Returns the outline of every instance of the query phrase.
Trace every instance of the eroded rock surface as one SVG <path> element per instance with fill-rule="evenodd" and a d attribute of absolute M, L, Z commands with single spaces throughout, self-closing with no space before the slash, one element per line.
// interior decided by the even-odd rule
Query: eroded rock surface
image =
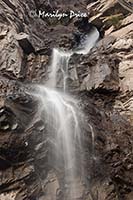
<path fill-rule="evenodd" d="M 76 42 L 73 33 L 83 33 L 90 30 L 90 25 L 85 21 L 73 19 L 71 22 L 67 19 L 60 22 L 50 21 L 32 17 L 29 11 L 37 9 L 49 9 L 50 11 L 56 8 L 64 10 L 72 9 L 85 11 L 87 6 L 89 14 L 89 21 L 96 25 L 104 36 L 90 52 L 88 55 L 79 55 L 75 54 L 71 57 L 69 67 L 69 91 L 79 99 L 81 108 L 84 112 L 86 116 L 86 121 L 92 125 L 95 133 L 95 160 L 92 154 L 92 146 L 91 129 L 83 127 L 84 141 L 84 146 L 86 154 L 84 164 L 86 171 L 86 184 L 87 191 L 84 192 L 81 184 L 77 185 L 77 199 L 96 200 L 133 200 L 133 157 L 132 153 L 133 143 L 132 131 L 133 119 L 133 80 L 132 75 L 133 71 L 132 66 L 133 50 L 133 25 L 130 2 L 125 5 L 124 1 L 71 1 L 51 1 L 47 2 L 42 0 L 23 1 L 19 0 L 16 1 L 4 0 L 0 3 L 0 89 L 0 200 L 63 200 L 63 196 L 62 179 L 63 175 L 59 170 L 54 168 L 48 161 L 48 157 L 53 144 L 46 129 L 44 121 L 38 113 L 38 103 L 31 93 L 34 89 L 34 85 L 30 83 L 44 83 L 48 79 L 49 69 L 53 46 L 69 49 L 74 46 Z M 80 195 L 84 193 L 84 197 Z"/>

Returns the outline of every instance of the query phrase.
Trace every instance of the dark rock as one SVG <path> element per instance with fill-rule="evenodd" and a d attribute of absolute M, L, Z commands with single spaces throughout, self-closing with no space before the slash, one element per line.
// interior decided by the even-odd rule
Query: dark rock
<path fill-rule="evenodd" d="M 45 83 L 48 78 L 49 69 L 53 47 L 60 47 L 66 49 L 76 48 L 83 36 L 90 31 L 92 24 L 99 28 L 104 34 L 104 38 L 97 43 L 96 47 L 92 49 L 90 53 L 86 55 L 80 55 L 74 54 L 70 60 L 69 66 L 68 89 L 79 101 L 79 106 L 83 111 L 85 115 L 86 127 L 81 127 L 83 137 L 82 141 L 84 145 L 84 160 L 82 164 L 85 168 L 86 177 L 84 181 L 86 188 L 83 199 L 115 200 L 120 199 L 125 200 L 129 200 L 133 199 L 132 187 L 132 162 L 133 158 L 132 153 L 132 122 L 133 124 L 132 111 L 133 104 L 132 97 L 132 31 L 132 16 L 126 8 L 120 5 L 118 1 L 80 1 L 73 0 L 69 2 L 65 0 L 57 1 L 53 1 L 33 0 L 25 2 L 21 0 L 12 2 L 7 0 L 0 2 L 0 40 L 1 44 L 0 57 L 0 199 L 5 200 L 40 200 L 49 198 L 63 200 L 66 189 L 62 187 L 63 172 L 59 170 L 60 166 L 55 167 L 54 160 L 49 160 L 49 155 L 53 155 L 52 149 L 56 149 L 54 142 L 54 136 L 50 137 L 47 128 L 47 123 L 45 118 L 42 119 L 37 110 L 38 103 L 31 93 L 34 91 L 34 84 L 31 87 L 31 83 Z M 43 10 L 51 11 L 57 9 L 62 11 L 75 10 L 86 11 L 87 2 L 88 2 L 89 22 L 88 24 L 88 18 L 78 20 L 74 18 L 72 20 L 64 19 L 59 21 L 30 17 L 30 10 Z M 81 182 L 79 179 L 76 192 L 77 199 L 81 199 L 82 187 Z M 92 125 L 95 135 L 95 140 L 94 151 L 92 147 L 92 133 L 89 124 Z M 78 166 L 79 160 L 76 160 Z M 62 156 L 62 151 L 59 156 Z"/>
<path fill-rule="evenodd" d="M 17 120 L 15 114 L 10 109 L 6 107 L 2 107 L 1 109 L 0 107 L 0 130 L 3 131 L 15 130 L 18 126 Z"/>
<path fill-rule="evenodd" d="M 35 50 L 30 41 L 29 40 L 29 36 L 27 34 L 20 32 L 22 33 L 17 34 L 16 37 L 16 38 L 19 43 L 19 44 L 23 50 L 25 54 L 28 54 L 36 52 L 35 51 Z"/>

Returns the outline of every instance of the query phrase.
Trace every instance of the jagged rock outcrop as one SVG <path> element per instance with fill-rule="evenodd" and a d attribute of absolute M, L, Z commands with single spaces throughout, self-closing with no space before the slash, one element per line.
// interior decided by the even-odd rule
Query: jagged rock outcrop
<path fill-rule="evenodd" d="M 25 1 L 18 0 L 16 1 L 4 0 L 0 2 L 0 73 L 0 200 L 50 200 L 52 194 L 52 200 L 62 200 L 63 191 L 61 187 L 61 176 L 60 172 L 55 173 L 53 168 L 48 161 L 48 157 L 52 145 L 47 132 L 44 121 L 37 111 L 38 103 L 31 93 L 34 89 L 34 85 L 30 83 L 44 83 L 48 78 L 50 61 L 53 47 L 59 47 L 68 49 L 75 47 L 76 43 L 74 33 L 81 34 L 89 30 L 91 26 L 86 20 L 79 20 L 75 19 L 71 20 L 65 19 L 59 22 L 55 21 L 31 16 L 31 11 L 37 9 L 48 10 L 58 9 L 67 10 L 71 9 L 85 11 L 87 6 L 89 15 L 89 21 L 97 27 L 101 32 L 101 37 L 95 48 L 93 48 L 88 55 L 79 55 L 75 54 L 71 57 L 69 67 L 69 78 L 68 82 L 70 92 L 79 98 L 80 106 L 86 116 L 86 120 L 93 126 L 95 134 L 95 159 L 92 158 L 91 151 L 91 132 L 90 128 L 83 128 L 86 157 L 84 162 L 87 176 L 86 185 L 89 184 L 85 197 L 88 200 L 129 200 L 133 199 L 133 157 L 132 153 L 133 139 L 132 135 L 133 115 L 133 86 L 132 75 L 133 71 L 132 67 L 133 49 L 132 31 L 133 25 L 131 10 L 131 2 L 119 1 L 74 1 L 48 1 L 38 0 Z M 81 186 L 77 195 L 80 197 Z"/>
<path fill-rule="evenodd" d="M 121 20 L 125 18 L 125 16 L 132 12 L 132 2 L 129 0 L 130 1 L 120 0 L 106 0 L 108 1 L 101 0 L 103 1 L 96 0 L 88 5 L 88 7 L 87 7 L 90 12 L 90 17 L 89 21 L 91 22 L 100 28 L 102 28 L 105 30 L 113 26 L 115 26 L 115 28 L 119 29 L 120 23 L 121 25 Z"/>

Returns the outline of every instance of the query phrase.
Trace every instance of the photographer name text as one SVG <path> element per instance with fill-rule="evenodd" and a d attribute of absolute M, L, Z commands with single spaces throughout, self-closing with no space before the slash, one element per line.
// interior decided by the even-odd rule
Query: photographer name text
<path fill-rule="evenodd" d="M 58 18 L 56 19 L 61 20 L 63 18 L 69 17 L 71 19 L 75 17 L 78 18 L 84 18 L 88 16 L 88 14 L 84 12 L 78 11 L 74 12 L 76 11 L 70 10 L 70 11 L 66 13 L 64 12 L 60 12 L 59 10 L 51 11 L 53 12 L 48 12 L 40 10 L 31 10 L 30 12 L 30 16 L 33 18 Z"/>

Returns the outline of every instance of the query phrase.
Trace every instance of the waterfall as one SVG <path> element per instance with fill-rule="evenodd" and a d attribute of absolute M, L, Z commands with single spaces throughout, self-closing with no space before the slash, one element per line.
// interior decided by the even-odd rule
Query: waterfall
<path fill-rule="evenodd" d="M 53 49 L 51 68 L 51 71 L 49 75 L 49 79 L 45 86 L 39 84 L 36 88 L 36 95 L 40 102 L 39 112 L 44 118 L 47 123 L 47 131 L 49 132 L 50 136 L 53 146 L 51 150 L 51 156 L 50 161 L 53 165 L 53 168 L 57 169 L 64 174 L 63 181 L 62 180 L 63 187 L 62 185 L 64 195 L 62 200 L 74 200 L 82 198 L 82 194 L 77 190 L 82 187 L 80 184 L 84 171 L 82 163 L 82 151 L 81 138 L 82 136 L 80 128 L 80 124 L 82 120 L 82 112 L 79 110 L 78 101 L 66 93 L 66 80 L 68 76 L 69 65 L 69 61 L 71 57 L 74 52 L 64 52 L 57 49 Z M 89 52 L 99 38 L 98 30 L 94 28 L 92 32 L 88 35 L 87 35 L 85 40 L 79 48 L 75 51 L 79 54 L 84 54 Z M 63 91 L 61 92 L 56 89 L 58 79 L 57 75 L 59 70 L 60 70 L 62 74 L 63 84 Z M 51 196 L 50 200 L 54 200 Z"/>
<path fill-rule="evenodd" d="M 53 49 L 52 60 L 51 69 L 51 73 L 49 75 L 49 79 L 46 85 L 49 87 L 54 88 L 56 87 L 57 81 L 57 73 L 59 69 L 61 70 L 63 77 L 63 87 L 65 91 L 66 87 L 66 80 L 68 76 L 68 66 L 70 58 L 72 54 L 71 52 L 64 52 L 57 49 Z"/>
<path fill-rule="evenodd" d="M 99 38 L 99 33 L 98 31 L 94 26 L 88 35 L 85 35 L 85 37 L 82 42 L 79 46 L 76 51 L 77 54 L 85 54 L 90 53 L 88 52 L 92 49 Z"/>
<path fill-rule="evenodd" d="M 79 169 L 76 169 L 76 148 L 75 144 L 76 142 L 79 146 L 80 149 L 80 133 L 79 120 L 78 118 L 80 114 L 78 110 L 77 101 L 68 95 L 64 94 L 52 89 L 46 88 L 42 86 L 38 86 L 38 90 L 39 96 L 42 102 L 41 106 L 41 110 L 45 109 L 45 116 L 47 117 L 48 125 L 48 130 L 52 129 L 52 137 L 53 142 L 55 145 L 54 149 L 52 153 L 54 155 L 52 159 L 54 159 L 54 167 L 57 168 L 62 165 L 62 169 L 60 169 L 64 174 L 64 183 L 67 190 L 67 199 L 70 200 L 74 198 L 76 191 L 75 182 L 76 176 L 77 178 L 76 171 Z M 80 167 L 79 165 L 78 168 Z"/>

